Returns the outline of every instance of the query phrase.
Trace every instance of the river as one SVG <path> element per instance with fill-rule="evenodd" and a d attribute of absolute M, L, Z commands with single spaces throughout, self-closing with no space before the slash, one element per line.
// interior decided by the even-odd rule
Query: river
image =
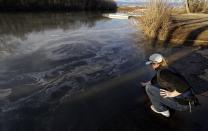
<path fill-rule="evenodd" d="M 105 18 L 100 14 L 84 13 L 0 13 L 0 87 L 2 91 L 0 99 L 0 130 L 3 131 L 42 131 L 64 130 L 83 131 L 93 131 L 98 130 L 100 126 L 115 114 L 124 111 L 136 104 L 141 96 L 138 92 L 142 90 L 135 86 L 138 82 L 137 80 L 144 80 L 152 75 L 147 75 L 149 70 L 144 64 L 145 59 L 149 53 L 144 36 L 133 26 L 129 20 L 120 20 Z"/>

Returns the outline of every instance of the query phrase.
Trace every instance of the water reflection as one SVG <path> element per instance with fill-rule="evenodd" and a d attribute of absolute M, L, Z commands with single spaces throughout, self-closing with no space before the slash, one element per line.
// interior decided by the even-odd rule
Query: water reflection
<path fill-rule="evenodd" d="M 22 38 L 28 33 L 33 32 L 40 32 L 45 30 L 56 29 L 61 29 L 65 30 L 70 29 L 77 29 L 81 27 L 82 26 L 93 27 L 96 21 L 102 18 L 101 15 L 93 13 L 88 13 L 85 12 L 81 13 L 34 13 L 14 13 L 16 14 L 10 13 L 1 13 L 0 16 L 0 22 L 1 26 L 0 31 L 1 36 L 7 35 L 11 35 L 16 36 Z"/>
<path fill-rule="evenodd" d="M 73 109 L 73 104 L 68 107 L 66 103 L 74 98 L 79 94 L 86 94 L 85 92 L 90 90 L 92 86 L 98 83 L 112 79 L 122 75 L 143 62 L 144 56 L 144 52 L 136 47 L 134 35 L 136 31 L 133 27 L 129 26 L 128 21 L 105 19 L 98 14 L 76 13 L 56 13 L 58 14 L 45 13 L 41 14 L 27 13 L 25 14 L 0 14 L 0 33 L 1 44 L 0 55 L 0 84 L 4 97 L 0 100 L 1 106 L 0 122 L 2 126 L 0 130 L 26 130 L 33 126 L 35 130 L 45 130 L 51 127 L 50 123 L 55 123 L 58 116 L 54 116 L 60 108 L 68 109 L 73 112 L 62 112 L 61 115 L 73 115 L 75 110 L 82 110 L 82 104 Z M 76 116 L 70 120 L 70 123 L 63 128 L 73 127 L 73 121 L 81 121 Z M 84 121 L 82 130 L 88 125 L 88 121 Z M 67 118 L 65 122 L 69 121 Z M 49 117 L 51 122 L 48 121 Z M 14 115 L 16 117 L 10 117 Z"/>
<path fill-rule="evenodd" d="M 59 29 L 64 30 L 75 30 L 80 28 L 84 26 L 87 27 L 92 27 L 95 25 L 95 21 L 96 21 L 102 18 L 99 14 L 86 13 L 81 13 L 31 13 L 14 13 L 16 14 L 10 13 L 1 13 L 0 16 L 0 26 L 1 24 L 0 31 L 0 49 L 1 53 L 13 52 L 13 50 L 21 43 L 18 39 L 23 40 L 27 39 L 27 35 L 32 32 L 43 32 L 49 30 Z"/>

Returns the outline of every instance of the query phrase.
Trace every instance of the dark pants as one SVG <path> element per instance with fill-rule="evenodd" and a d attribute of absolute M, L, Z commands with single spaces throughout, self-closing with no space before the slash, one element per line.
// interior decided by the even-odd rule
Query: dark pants
<path fill-rule="evenodd" d="M 161 97 L 160 94 L 160 90 L 159 88 L 154 86 L 150 84 L 149 84 L 145 87 L 146 91 L 147 95 L 148 95 L 150 100 L 152 104 L 155 108 L 158 112 L 159 110 L 159 112 L 168 110 L 167 106 L 168 107 L 179 111 L 185 111 L 190 109 L 189 106 L 190 105 L 182 105 L 177 102 L 172 98 L 169 97 L 165 98 Z"/>

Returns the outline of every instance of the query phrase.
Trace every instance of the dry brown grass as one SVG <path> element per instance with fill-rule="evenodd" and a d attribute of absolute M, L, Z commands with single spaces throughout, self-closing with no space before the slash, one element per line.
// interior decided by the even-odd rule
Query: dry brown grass
<path fill-rule="evenodd" d="M 172 14 L 174 15 L 187 14 L 186 8 L 184 7 L 174 7 L 176 8 L 172 8 Z"/>
<path fill-rule="evenodd" d="M 130 6 L 121 6 L 117 8 L 117 12 L 122 13 L 129 13 L 129 14 L 134 13 L 137 14 L 135 13 L 139 14 L 143 13 L 143 10 L 146 9 L 142 6 L 128 7 Z"/>
<path fill-rule="evenodd" d="M 167 36 L 170 29 L 171 23 L 172 23 L 171 14 L 171 9 L 169 5 L 166 3 L 169 1 L 165 0 L 150 0 L 149 4 L 147 5 L 147 9 L 144 13 L 140 20 L 141 21 L 140 25 L 145 35 L 151 38 L 156 38 L 162 40 L 164 40 Z"/>

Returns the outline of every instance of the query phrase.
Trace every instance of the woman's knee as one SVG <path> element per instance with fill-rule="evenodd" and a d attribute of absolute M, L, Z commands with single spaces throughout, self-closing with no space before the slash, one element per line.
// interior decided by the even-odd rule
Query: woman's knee
<path fill-rule="evenodd" d="M 148 84 L 147 86 L 146 84 L 145 90 L 146 88 L 146 92 L 147 94 L 156 95 L 160 94 L 160 92 L 159 88 L 156 87 L 152 85 Z"/>
<path fill-rule="evenodd" d="M 151 88 L 149 84 L 145 86 L 146 93 L 149 94 L 150 92 L 150 88 Z"/>

